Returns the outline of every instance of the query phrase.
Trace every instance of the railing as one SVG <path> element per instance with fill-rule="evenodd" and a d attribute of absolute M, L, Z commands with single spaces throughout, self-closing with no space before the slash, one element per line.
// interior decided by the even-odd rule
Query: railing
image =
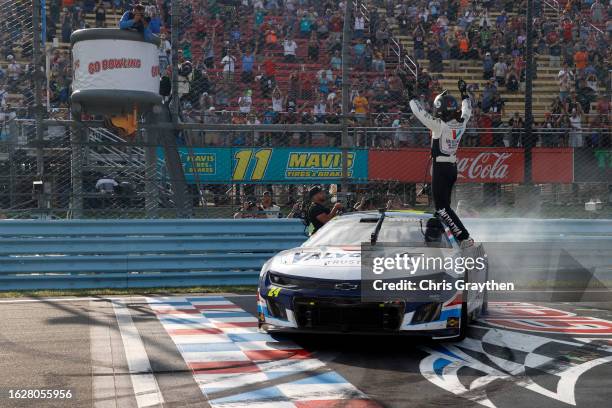
<path fill-rule="evenodd" d="M 557 15 L 558 22 L 559 22 L 561 14 L 561 7 L 558 1 L 556 0 L 544 0 L 543 3 L 547 6 L 555 11 Z"/>
<path fill-rule="evenodd" d="M 544 0 L 543 3 L 550 8 L 554 10 L 557 14 L 558 22 L 560 22 L 562 14 L 563 14 L 562 9 L 563 9 L 558 0 Z M 599 33 L 601 35 L 605 35 L 604 31 L 589 21 L 588 23 L 591 27 L 593 29 Z"/>
<path fill-rule="evenodd" d="M 391 49 L 396 56 L 397 60 L 398 66 L 402 66 L 410 72 L 415 78 L 415 80 L 418 80 L 418 65 L 415 60 L 412 59 L 404 49 L 400 42 L 393 36 L 390 36 Z M 360 10 L 363 14 L 365 19 L 369 24 L 369 15 L 368 17 L 369 10 L 366 4 L 366 0 L 360 0 L 356 2 L 355 9 Z"/>

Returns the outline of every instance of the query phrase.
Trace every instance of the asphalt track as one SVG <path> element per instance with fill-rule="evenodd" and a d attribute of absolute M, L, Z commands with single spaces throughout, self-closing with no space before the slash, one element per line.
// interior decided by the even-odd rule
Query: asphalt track
<path fill-rule="evenodd" d="M 92 407 L 96 408 L 185 407 L 233 408 L 238 407 L 447 407 L 607 407 L 612 398 L 612 302 L 574 303 L 556 303 L 500 302 L 493 304 L 489 315 L 475 324 L 466 340 L 460 343 L 431 342 L 408 337 L 352 336 L 306 336 L 272 337 L 256 332 L 254 316 L 255 308 L 254 296 L 180 296 L 148 298 L 2 300 L 0 307 L 0 407 Z M 10 398 L 12 390 L 50 390 L 70 391 L 71 399 Z"/>

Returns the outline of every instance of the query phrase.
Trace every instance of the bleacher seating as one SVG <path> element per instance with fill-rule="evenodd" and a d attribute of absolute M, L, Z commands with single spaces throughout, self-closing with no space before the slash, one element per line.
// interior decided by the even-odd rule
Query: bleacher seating
<path fill-rule="evenodd" d="M 230 37 L 229 31 L 231 24 L 222 22 L 220 26 L 214 16 L 208 15 L 204 9 L 202 20 L 196 23 L 198 16 L 196 12 L 189 20 L 193 23 L 181 27 L 181 37 L 188 43 L 194 65 L 199 66 L 203 59 L 203 50 L 204 38 L 214 38 L 214 46 L 215 62 L 214 67 L 207 70 L 210 78 L 218 82 L 223 70 L 220 62 L 226 42 Z M 307 72 L 314 90 L 315 76 L 320 69 L 328 69 L 330 65 L 330 53 L 323 49 L 327 43 L 322 42 L 318 61 L 314 63 L 308 60 L 308 39 L 293 36 L 298 45 L 296 63 L 288 63 L 283 60 L 282 39 L 279 34 L 279 43 L 272 49 L 265 47 L 276 69 L 275 80 L 282 93 L 286 96 L 290 89 L 289 79 L 292 74 L 299 74 L 303 69 Z M 536 120 L 542 120 L 559 94 L 559 87 L 557 77 L 559 67 L 552 65 L 548 54 L 536 55 L 537 76 L 533 82 L 533 110 Z M 443 60 L 444 72 L 429 72 L 432 77 L 437 79 L 442 88 L 455 90 L 457 78 L 462 78 L 469 83 L 478 84 L 482 91 L 486 80 L 482 74 L 482 61 L 478 59 L 456 61 Z M 252 111 L 261 117 L 271 104 L 271 97 L 263 94 L 257 81 L 247 84 L 240 82 L 241 60 L 236 54 L 235 78 L 231 84 L 228 104 L 222 108 L 232 111 L 238 111 L 238 99 L 248 89 L 252 90 Z M 370 85 L 377 78 L 388 78 L 394 75 L 398 60 L 392 51 L 386 55 L 386 69 L 384 73 L 368 72 L 353 67 L 351 74 L 351 82 L 364 81 Z M 241 35 L 240 41 L 243 49 L 245 44 L 252 43 L 257 35 L 254 13 L 238 12 L 232 8 L 232 18 L 239 20 Z M 522 113 L 524 109 L 524 95 L 522 89 L 517 92 L 507 92 L 500 87 L 501 96 L 505 102 L 505 121 L 516 112 Z M 412 35 L 402 35 L 394 18 L 389 18 L 391 33 L 401 44 L 406 52 L 413 54 Z M 280 13 L 268 12 L 264 21 L 283 26 L 289 17 L 282 9 Z M 563 1 L 558 3 L 561 11 L 548 7 L 543 7 L 543 18 L 557 22 L 565 4 Z M 106 26 L 115 26 L 121 17 L 121 11 L 108 7 L 106 17 Z M 14 106 L 25 103 L 23 94 L 13 92 L 8 95 L 7 102 Z M 255 73 L 260 75 L 264 46 L 260 44 L 256 63 Z M 88 13 L 83 16 L 85 25 L 95 27 L 95 13 Z M 308 99 L 301 98 L 297 100 L 298 109 L 309 103 L 310 110 L 315 100 L 313 97 Z M 389 113 L 398 112 L 398 101 L 386 101 Z M 370 10 L 376 7 L 375 2 L 362 0 L 356 4 Z M 488 14 L 493 22 L 501 10 L 495 7 L 498 2 L 493 2 L 494 6 Z M 69 44 L 60 42 L 58 47 L 61 52 L 69 53 Z M 17 53 L 16 58 L 24 66 L 30 61 Z M 421 67 L 429 67 L 429 61 L 422 59 L 417 61 Z M 379 7 L 378 12 L 380 16 L 387 16 L 387 10 Z M 293 32 L 298 33 L 300 22 L 296 20 Z M 507 17 L 512 18 L 518 15 L 517 11 L 509 12 Z M 58 20 L 56 28 L 56 33 L 61 33 L 61 24 Z M 603 94 L 607 91 L 600 84 L 599 93 Z M 0 67 L 6 68 L 7 61 L 0 61 Z M 461 2 L 470 8 L 474 2 Z M 334 70 L 334 76 L 339 76 L 339 72 Z M 370 28 L 366 22 L 366 32 Z M 195 88 L 194 93 L 202 93 Z M 201 34 L 202 28 L 207 36 Z M 212 35 L 216 29 L 216 36 Z"/>

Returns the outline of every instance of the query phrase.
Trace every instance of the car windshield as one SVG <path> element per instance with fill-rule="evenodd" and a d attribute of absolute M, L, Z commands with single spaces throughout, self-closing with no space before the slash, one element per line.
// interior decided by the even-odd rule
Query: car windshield
<path fill-rule="evenodd" d="M 338 217 L 329 222 L 303 244 L 304 247 L 327 246 L 352 246 L 359 245 L 364 242 L 370 242 L 370 237 L 376 226 L 377 215 L 362 217 Z M 408 217 L 399 217 L 387 216 L 382 224 L 378 237 L 377 243 L 394 243 L 398 242 L 407 243 L 421 243 L 426 244 L 424 236 L 421 229 L 421 224 L 419 219 Z M 441 233 L 438 245 L 442 247 L 452 247 L 445 234 Z M 423 229 L 427 221 L 423 220 Z"/>

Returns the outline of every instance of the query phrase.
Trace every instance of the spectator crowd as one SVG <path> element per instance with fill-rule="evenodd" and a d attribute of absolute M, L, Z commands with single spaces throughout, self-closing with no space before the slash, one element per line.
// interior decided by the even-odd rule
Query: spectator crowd
<path fill-rule="evenodd" d="M 171 0 L 158 0 L 144 3 L 148 29 L 160 38 L 159 51 L 162 95 L 169 100 L 172 74 L 172 46 L 178 47 L 178 87 L 183 121 L 210 124 L 339 124 L 342 119 L 342 42 L 345 2 L 326 0 L 183 0 L 179 6 L 178 44 L 171 44 Z M 505 95 L 519 95 L 525 90 L 526 1 L 496 0 L 460 1 L 421 0 L 374 0 L 356 2 L 350 33 L 349 121 L 352 143 L 362 146 L 426 146 L 429 137 L 409 113 L 406 97 L 395 72 L 398 67 L 398 53 L 410 55 L 419 66 L 417 89 L 423 104 L 430 108 L 434 96 L 441 91 L 444 75 L 463 71 L 466 65 L 482 66 L 481 81 L 471 83 L 469 90 L 474 112 L 464 144 L 476 146 L 524 146 L 524 119 L 520 112 L 508 111 Z M 612 35 L 611 8 L 599 0 L 570 0 L 560 3 L 559 14 L 552 17 L 542 0 L 534 0 L 534 47 L 538 58 L 546 58 L 549 66 L 560 68 L 556 80 L 559 93 L 545 114 L 537 116 L 535 126 L 540 146 L 610 146 L 610 39 Z M 49 43 L 46 70 L 50 115 L 67 116 L 72 74 L 68 44 L 71 32 L 84 27 L 118 27 L 119 17 L 133 5 L 125 0 L 48 0 L 47 5 L 45 39 Z M 16 112 L 19 117 L 33 117 L 32 47 L 30 2 L 22 0 L 0 10 L 0 110 Z M 191 136 L 208 145 L 237 144 L 338 146 L 340 134 L 318 132 L 270 133 L 233 132 L 230 138 L 216 132 L 194 132 Z"/>

